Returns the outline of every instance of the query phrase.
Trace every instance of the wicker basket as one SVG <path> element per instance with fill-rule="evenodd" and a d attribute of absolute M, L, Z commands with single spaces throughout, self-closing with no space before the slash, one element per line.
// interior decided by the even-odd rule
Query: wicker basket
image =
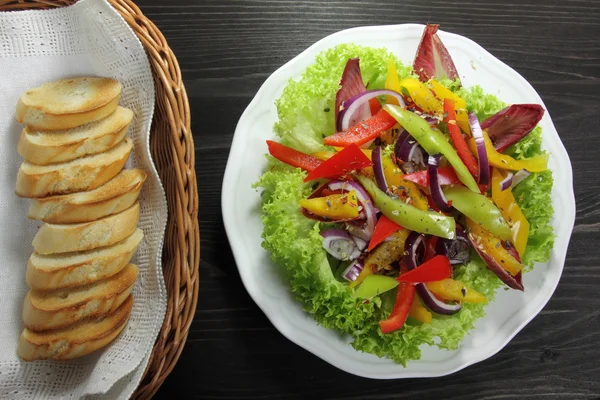
<path fill-rule="evenodd" d="M 178 63 L 162 34 L 152 22 L 146 18 L 137 6 L 129 0 L 108 0 L 137 34 L 148 55 L 155 81 L 156 103 L 150 138 L 150 146 L 152 155 L 167 194 L 169 217 L 165 237 L 163 255 L 163 270 L 168 298 L 166 316 L 154 347 L 146 370 L 133 398 L 146 399 L 152 397 L 172 370 L 182 352 L 196 308 L 198 293 L 198 268 L 200 257 L 200 242 L 198 220 L 198 199 L 193 138 L 190 129 L 190 116 L 188 100 Z M 0 11 L 55 8 L 70 5 L 78 0 L 0 0 Z"/>

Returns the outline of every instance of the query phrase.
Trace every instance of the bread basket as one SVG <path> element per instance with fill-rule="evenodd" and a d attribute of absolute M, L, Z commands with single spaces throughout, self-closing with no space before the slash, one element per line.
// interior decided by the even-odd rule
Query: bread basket
<path fill-rule="evenodd" d="M 169 213 L 162 258 L 163 272 L 168 295 L 165 319 L 153 348 L 146 370 L 133 398 L 146 399 L 153 396 L 174 367 L 183 349 L 196 308 L 198 293 L 198 267 L 200 259 L 200 244 L 198 220 L 198 193 L 194 166 L 195 160 L 193 139 L 190 128 L 190 116 L 188 100 L 178 63 L 161 32 L 130 0 L 108 0 L 135 32 L 147 52 L 155 82 L 156 104 L 150 136 L 151 153 L 166 192 Z M 55 8 L 73 4 L 77 0 L 0 0 L 0 11 Z"/>

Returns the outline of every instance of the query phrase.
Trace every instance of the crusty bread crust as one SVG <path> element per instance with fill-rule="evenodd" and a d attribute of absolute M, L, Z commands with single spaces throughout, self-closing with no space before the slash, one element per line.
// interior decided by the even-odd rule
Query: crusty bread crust
<path fill-rule="evenodd" d="M 38 231 L 32 243 L 35 251 L 40 254 L 50 254 L 82 251 L 99 248 L 112 245 L 124 239 L 129 236 L 136 230 L 141 210 L 137 201 L 133 206 L 117 214 L 114 214 L 94 221 L 75 224 L 51 224 L 45 223 Z"/>
<path fill-rule="evenodd" d="M 35 219 L 54 224 L 77 223 L 95 220 L 113 214 L 120 212 L 131 206 L 137 199 L 147 175 L 142 169 L 127 169 L 122 171 L 102 186 L 90 191 L 35 199 L 31 201 L 28 215 L 30 219 Z"/>
<path fill-rule="evenodd" d="M 120 100 L 121 86 L 119 82 L 110 78 L 88 77 L 76 77 L 46 83 L 38 87 L 27 90 L 19 99 L 16 109 L 16 118 L 18 122 L 27 124 L 33 128 L 43 130 L 55 130 L 68 129 L 101 119 L 111 114 L 116 108 Z"/>
<path fill-rule="evenodd" d="M 143 233 L 141 229 L 137 229 L 132 235 L 120 242 L 108 247 L 83 252 L 49 255 L 32 254 L 27 264 L 26 283 L 32 290 L 51 290 L 88 284 L 111 276 L 122 270 L 129 262 L 143 238 Z"/>
<path fill-rule="evenodd" d="M 28 361 L 47 359 L 65 360 L 83 356 L 88 354 L 105 346 L 117 337 L 126 324 L 133 306 L 133 296 L 129 295 L 120 307 L 110 314 L 100 319 L 92 318 L 83 320 L 76 324 L 61 329 L 41 331 L 35 331 L 25 328 L 20 337 L 17 353 L 23 360 Z"/>
<path fill-rule="evenodd" d="M 16 187 L 16 194 L 21 197 L 34 198 L 92 190 L 102 185 L 119 173 L 127 161 L 133 147 L 132 139 L 127 138 L 106 152 L 88 156 L 67 162 L 42 166 L 35 165 L 26 161 L 22 163 L 18 173 Z"/>
<path fill-rule="evenodd" d="M 51 291 L 42 291 L 32 290 L 28 292 L 24 304 L 22 315 L 24 325 L 31 330 L 35 331 L 62 328 L 75 323 L 84 318 L 98 317 L 115 311 L 125 300 L 131 292 L 139 271 L 135 264 L 129 264 L 116 274 L 106 279 L 90 284 L 69 289 L 62 289 Z"/>
<path fill-rule="evenodd" d="M 119 106 L 114 112 L 105 118 L 71 129 L 56 131 L 40 131 L 27 126 L 22 131 L 17 147 L 18 153 L 26 160 L 33 164 L 42 165 L 65 162 L 88 155 L 100 153 L 106 151 L 122 141 L 126 134 L 133 116 L 133 111 Z"/>

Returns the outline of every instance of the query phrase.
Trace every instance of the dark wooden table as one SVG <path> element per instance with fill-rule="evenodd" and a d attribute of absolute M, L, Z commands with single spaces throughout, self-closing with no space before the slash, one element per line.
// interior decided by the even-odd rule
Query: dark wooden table
<path fill-rule="evenodd" d="M 179 60 L 190 99 L 200 197 L 201 263 L 199 304 L 182 357 L 156 398 L 263 399 L 267 398 L 438 399 L 600 399 L 600 199 L 600 2 L 596 0 L 568 1 L 563 0 L 463 1 L 327 1 L 227 0 L 137 0 L 141 8 L 162 30 Z M 491 359 L 444 378 L 377 381 L 359 378 L 340 371 L 292 343 L 277 332 L 243 288 L 224 230 L 220 202 L 221 183 L 236 122 L 264 80 L 276 69 L 316 41 L 338 30 L 363 25 L 440 22 L 442 29 L 471 38 L 523 75 L 536 89 L 545 102 L 572 160 L 578 214 L 562 279 L 555 294 L 543 311 L 501 351 Z"/>

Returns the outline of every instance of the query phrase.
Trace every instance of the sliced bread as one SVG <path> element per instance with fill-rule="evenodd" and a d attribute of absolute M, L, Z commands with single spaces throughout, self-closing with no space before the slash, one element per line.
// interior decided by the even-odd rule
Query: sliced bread
<path fill-rule="evenodd" d="M 46 359 L 66 360 L 84 356 L 105 346 L 115 339 L 125 326 L 133 306 L 133 296 L 129 295 L 120 307 L 112 313 L 100 318 L 92 318 L 83 320 L 76 324 L 60 329 L 35 332 L 26 327 L 21 334 L 16 354 L 25 361 L 41 360 Z"/>
<path fill-rule="evenodd" d="M 85 222 L 95 220 L 111 214 L 120 212 L 131 206 L 137 199 L 147 175 L 142 169 L 125 169 L 103 185 L 91 191 L 46 197 L 31 200 L 29 211 L 29 218 L 57 224 Z"/>
<path fill-rule="evenodd" d="M 36 253 L 43 254 L 50 254 L 82 251 L 99 248 L 112 245 L 128 237 L 136 230 L 141 210 L 137 201 L 133 206 L 119 213 L 108 216 L 94 221 L 75 224 L 50 224 L 46 223 L 41 226 L 33 240 L 33 246 Z"/>
<path fill-rule="evenodd" d="M 35 331 L 62 328 L 72 324 L 84 318 L 90 318 L 112 313 L 124 302 L 131 292 L 139 271 L 136 265 L 129 264 L 116 274 L 106 279 L 95 282 L 91 284 L 67 289 L 62 289 L 51 291 L 40 291 L 32 290 L 28 292 L 25 300 L 22 314 L 24 325 L 31 330 Z"/>
<path fill-rule="evenodd" d="M 26 160 L 33 164 L 44 165 L 68 161 L 88 155 L 104 152 L 123 140 L 126 134 L 133 116 L 133 112 L 126 108 L 118 107 L 113 113 L 103 119 L 70 129 L 57 131 L 40 131 L 28 126 L 23 129 L 17 147 L 18 153 Z"/>
<path fill-rule="evenodd" d="M 114 245 L 95 250 L 72 253 L 48 255 L 33 253 L 28 261 L 26 275 L 26 283 L 32 290 L 51 290 L 89 284 L 96 281 L 107 278 L 121 271 L 129 262 L 136 251 L 144 236 L 141 229 L 137 229 L 132 235 Z"/>
<path fill-rule="evenodd" d="M 63 163 L 40 166 L 32 164 L 27 161 L 23 162 L 18 172 L 16 188 L 16 194 L 21 197 L 35 198 L 92 190 L 102 185 L 119 173 L 124 166 L 133 147 L 132 139 L 127 138 L 106 152 L 85 157 Z"/>
<path fill-rule="evenodd" d="M 16 109 L 16 118 L 18 122 L 27 124 L 35 129 L 46 130 L 55 130 L 68 129 L 101 119 L 111 114 L 116 108 L 120 100 L 121 86 L 119 82 L 111 78 L 93 77 L 75 77 L 45 83 L 38 87 L 27 90 L 19 99 Z"/>

